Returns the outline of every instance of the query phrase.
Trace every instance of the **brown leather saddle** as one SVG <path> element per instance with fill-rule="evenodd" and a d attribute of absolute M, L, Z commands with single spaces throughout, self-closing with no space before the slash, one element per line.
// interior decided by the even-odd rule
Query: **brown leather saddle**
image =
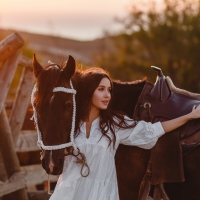
<path fill-rule="evenodd" d="M 133 116 L 135 120 L 142 120 L 150 122 L 164 121 L 168 120 L 173 119 L 191 112 L 194 105 L 200 105 L 200 95 L 176 88 L 169 77 L 165 77 L 162 72 L 160 68 L 152 67 L 157 73 L 157 79 L 155 84 L 153 86 L 151 83 L 147 82 L 138 100 Z M 182 155 L 188 153 L 199 145 L 200 145 L 200 119 L 196 119 L 188 122 L 184 125 L 171 132 L 166 134 L 160 138 L 158 140 L 157 144 L 152 148 L 151 155 L 151 160 L 152 174 L 151 181 L 153 185 L 159 184 L 165 182 L 180 182 L 184 181 L 184 175 L 183 166 Z"/>

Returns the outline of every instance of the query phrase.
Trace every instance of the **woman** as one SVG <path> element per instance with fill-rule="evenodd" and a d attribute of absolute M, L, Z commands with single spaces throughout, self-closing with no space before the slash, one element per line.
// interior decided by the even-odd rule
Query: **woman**
<path fill-rule="evenodd" d="M 80 173 L 80 166 L 75 163 L 76 158 L 67 155 L 65 162 L 63 172 L 59 179 L 55 190 L 50 199 L 53 200 L 61 199 L 72 200 L 118 200 L 118 190 L 116 174 L 114 157 L 119 144 L 132 145 L 137 146 L 141 148 L 148 149 L 152 148 L 156 143 L 160 136 L 175 129 L 192 119 L 200 117 L 200 106 L 194 107 L 191 113 L 175 119 L 163 122 L 158 122 L 153 124 L 142 121 L 135 122 L 121 113 L 110 110 L 110 104 L 112 97 L 112 82 L 108 74 L 100 68 L 90 68 L 84 72 L 82 81 L 77 96 L 77 109 L 76 132 L 75 142 L 80 150 L 86 157 L 87 163 L 90 169 L 90 174 L 86 177 L 82 177 Z M 84 167 L 83 174 L 87 174 L 87 168 Z"/>

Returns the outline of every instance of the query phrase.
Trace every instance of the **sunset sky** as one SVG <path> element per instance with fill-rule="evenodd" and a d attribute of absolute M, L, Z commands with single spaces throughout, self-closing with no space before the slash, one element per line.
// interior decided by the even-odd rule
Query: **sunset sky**
<path fill-rule="evenodd" d="M 126 15 L 131 6 L 133 2 L 139 2 L 139 0 L 36 0 L 32 1 L 28 0 L 0 0 L 0 28 L 13 28 L 18 30 L 22 30 L 39 33 L 46 34 L 56 35 L 69 38 L 81 40 L 91 40 L 103 36 L 104 30 L 116 30 L 118 27 L 114 21 L 114 17 L 121 17 Z"/>

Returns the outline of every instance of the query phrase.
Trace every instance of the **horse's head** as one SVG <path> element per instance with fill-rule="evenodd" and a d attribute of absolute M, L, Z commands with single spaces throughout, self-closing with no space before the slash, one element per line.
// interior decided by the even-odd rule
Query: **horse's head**
<path fill-rule="evenodd" d="M 67 62 L 63 68 L 55 64 L 52 64 L 47 67 L 47 69 L 43 69 L 39 62 L 36 59 L 34 54 L 33 61 L 33 69 L 36 80 L 35 90 L 33 90 L 32 97 L 32 103 L 35 111 L 34 118 L 36 123 L 36 127 L 38 134 L 38 143 L 42 150 L 41 155 L 42 165 L 48 174 L 58 175 L 62 173 L 64 161 L 64 157 L 66 152 L 66 147 L 73 145 L 73 137 L 70 138 L 70 135 L 74 127 L 73 120 L 73 116 L 75 112 L 75 98 L 74 100 L 75 91 L 72 87 L 74 86 L 76 90 L 76 85 L 74 77 L 75 69 L 75 62 L 74 58 L 70 56 Z"/>

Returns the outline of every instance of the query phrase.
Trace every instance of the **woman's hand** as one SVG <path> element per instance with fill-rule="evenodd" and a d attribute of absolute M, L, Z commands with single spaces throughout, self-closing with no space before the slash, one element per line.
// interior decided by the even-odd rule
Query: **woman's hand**
<path fill-rule="evenodd" d="M 200 118 L 200 105 L 196 106 L 193 106 L 192 112 L 190 113 L 189 114 L 189 115 L 191 119 L 195 119 Z"/>
<path fill-rule="evenodd" d="M 191 113 L 187 114 L 177 118 L 163 122 L 161 122 L 162 125 L 165 132 L 169 132 L 181 126 L 187 122 L 188 121 L 194 119 L 200 118 L 200 105 L 196 106 L 194 106 Z"/>

